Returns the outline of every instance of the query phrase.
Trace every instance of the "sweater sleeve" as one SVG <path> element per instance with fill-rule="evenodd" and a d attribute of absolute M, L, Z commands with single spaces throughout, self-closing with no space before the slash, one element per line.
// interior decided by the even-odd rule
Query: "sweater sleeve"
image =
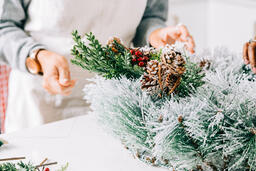
<path fill-rule="evenodd" d="M 13 68 L 21 70 L 27 72 L 27 69 L 25 63 L 27 57 L 28 57 L 29 53 L 35 50 L 44 48 L 44 46 L 34 41 L 33 38 L 26 34 L 24 30 L 24 25 L 27 19 L 27 15 L 26 11 L 28 7 L 30 0 L 3 0 L 0 4 L 0 62 L 5 63 L 9 65 Z"/>
<path fill-rule="evenodd" d="M 168 0 L 148 0 L 147 3 L 147 5 L 144 14 L 140 23 L 138 27 L 137 28 L 135 36 L 133 40 L 133 42 L 134 46 L 138 47 L 139 46 L 144 46 L 148 44 L 148 38 L 150 34 L 150 33 L 159 28 L 162 28 L 166 26 L 165 21 L 166 23 L 168 12 Z"/>

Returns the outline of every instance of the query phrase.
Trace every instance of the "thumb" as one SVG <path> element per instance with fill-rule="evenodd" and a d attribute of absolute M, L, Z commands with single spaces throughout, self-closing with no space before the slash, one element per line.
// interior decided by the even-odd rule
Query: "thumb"
<path fill-rule="evenodd" d="M 69 67 L 60 67 L 58 68 L 59 74 L 59 83 L 63 86 L 70 86 L 71 82 Z"/>

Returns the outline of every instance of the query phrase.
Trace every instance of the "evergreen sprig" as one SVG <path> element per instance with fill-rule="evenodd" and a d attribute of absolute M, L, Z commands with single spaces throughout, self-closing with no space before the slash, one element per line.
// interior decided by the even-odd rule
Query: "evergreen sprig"
<path fill-rule="evenodd" d="M 198 66 L 198 64 L 191 62 L 189 58 L 187 58 L 186 65 L 185 64 L 186 69 L 185 73 L 182 75 L 182 79 L 180 84 L 175 91 L 176 93 L 180 97 L 185 97 L 191 94 L 196 92 L 196 89 L 200 87 L 205 83 L 203 79 L 205 77 L 205 73 L 203 72 L 201 67 Z"/>
<path fill-rule="evenodd" d="M 21 161 L 17 163 L 18 164 L 7 162 L 8 163 L 4 163 L 0 164 L 0 171 L 36 171 L 36 167 L 31 164 L 32 163 L 25 164 L 25 163 Z"/>
<path fill-rule="evenodd" d="M 101 44 L 99 42 L 91 32 L 85 35 L 87 40 L 89 41 L 88 45 L 83 41 L 81 37 L 76 30 L 72 33 L 75 44 L 72 50 L 72 54 L 74 57 L 71 62 L 89 71 L 97 73 L 108 79 L 113 79 L 111 78 L 119 79 L 123 76 L 129 79 L 137 79 L 141 77 L 145 71 L 140 67 L 131 63 L 132 56 L 129 50 L 115 40 L 113 40 L 113 44 L 116 50 L 116 52 L 108 45 L 104 46 Z M 204 74 L 201 69 L 197 64 L 190 61 L 188 56 L 187 58 L 186 71 L 182 76 L 182 79 L 180 84 L 175 92 L 178 94 L 178 97 L 185 97 L 192 93 L 194 93 L 196 89 L 204 84 L 203 77 L 204 79 Z M 160 57 L 162 52 L 161 49 L 159 52 L 150 54 L 150 60 L 156 60 L 160 61 Z"/>
<path fill-rule="evenodd" d="M 139 78 L 143 72 L 141 68 L 137 67 L 133 67 L 130 61 L 132 57 L 128 50 L 114 40 L 114 44 L 118 51 L 119 52 L 114 52 L 110 46 L 107 45 L 103 47 L 91 32 L 85 35 L 89 43 L 87 46 L 85 42 L 83 42 L 81 37 L 76 30 L 72 34 L 74 40 L 76 44 L 73 46 L 72 53 L 74 57 L 71 61 L 72 63 L 77 65 L 85 69 L 99 74 L 108 79 L 115 78 L 119 79 L 123 76 L 130 78 Z"/>
<path fill-rule="evenodd" d="M 22 161 L 17 162 L 19 163 L 13 163 L 9 162 L 3 163 L 0 164 L 0 171 L 38 171 L 42 170 L 43 171 L 44 169 L 44 167 L 39 168 L 38 166 L 34 166 L 31 162 L 25 163 Z M 69 166 L 68 162 L 67 164 L 63 166 L 59 169 L 56 171 L 66 171 L 68 168 L 68 164 Z"/>

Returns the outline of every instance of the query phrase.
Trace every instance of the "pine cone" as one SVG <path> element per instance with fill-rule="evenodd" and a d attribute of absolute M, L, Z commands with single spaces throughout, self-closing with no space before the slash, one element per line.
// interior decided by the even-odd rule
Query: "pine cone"
<path fill-rule="evenodd" d="M 168 50 L 165 49 L 162 54 L 161 59 L 161 63 L 156 60 L 149 61 L 147 64 L 146 71 L 141 81 L 142 83 L 142 87 L 140 88 L 144 89 L 151 94 L 158 94 L 160 97 L 162 93 L 170 94 L 173 93 L 180 83 L 182 74 L 185 72 L 185 61 L 181 54 L 182 53 L 176 52 L 172 49 L 168 49 Z"/>
<path fill-rule="evenodd" d="M 147 89 L 147 91 L 152 93 L 154 93 L 152 94 L 159 93 L 160 89 L 160 84 L 159 86 L 158 79 L 159 79 L 158 76 L 159 64 L 157 60 L 153 60 L 149 62 L 148 63 L 146 69 L 147 69 L 147 73 L 144 73 L 144 75 L 141 81 L 142 83 L 142 87 L 140 88 L 145 89 Z"/>
<path fill-rule="evenodd" d="M 199 62 L 201 63 L 199 64 L 200 68 L 207 70 L 209 70 L 211 65 L 211 62 L 209 60 L 205 59 Z"/>
<path fill-rule="evenodd" d="M 183 74 L 185 71 L 185 66 L 184 68 L 185 62 L 185 61 L 183 57 L 182 57 L 180 52 L 175 52 L 175 51 L 171 49 L 169 50 L 165 50 L 164 53 L 162 53 L 161 57 L 161 61 L 166 64 L 168 64 L 168 68 L 169 68 L 171 73 L 178 76 Z"/>

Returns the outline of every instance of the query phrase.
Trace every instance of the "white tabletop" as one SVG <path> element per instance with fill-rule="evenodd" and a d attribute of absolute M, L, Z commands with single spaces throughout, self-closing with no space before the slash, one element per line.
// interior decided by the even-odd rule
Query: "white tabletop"
<path fill-rule="evenodd" d="M 164 169 L 155 168 L 147 165 L 136 159 L 134 159 L 130 152 L 123 147 L 119 140 L 114 138 L 100 127 L 92 114 L 44 125 L 33 129 L 28 129 L 14 133 L 1 135 L 0 137 L 6 140 L 10 143 L 0 148 L 0 158 L 17 157 L 24 156 L 29 160 L 37 164 L 41 162 L 45 157 L 58 162 L 62 165 L 68 162 L 70 171 L 163 171 Z"/>

